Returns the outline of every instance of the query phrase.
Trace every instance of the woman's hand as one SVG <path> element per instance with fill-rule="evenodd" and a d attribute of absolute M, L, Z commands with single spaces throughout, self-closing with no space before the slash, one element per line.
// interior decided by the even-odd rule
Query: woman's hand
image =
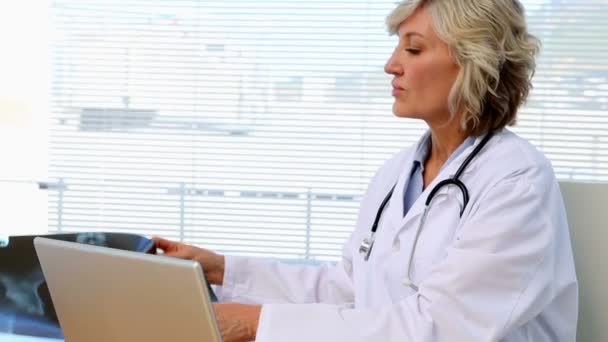
<path fill-rule="evenodd" d="M 227 304 L 214 304 L 214 308 L 217 321 L 222 337 L 222 342 L 239 342 L 252 341 L 256 339 L 258 324 L 262 306 L 258 305 L 254 305 L 234 304 L 231 303 Z"/>
<path fill-rule="evenodd" d="M 217 285 L 222 285 L 224 276 L 224 268 L 225 263 L 224 256 L 213 252 L 209 250 L 196 247 L 156 237 L 151 238 L 158 249 L 162 250 L 165 256 L 173 257 L 183 259 L 192 260 L 200 263 L 206 278 L 209 283 Z"/>

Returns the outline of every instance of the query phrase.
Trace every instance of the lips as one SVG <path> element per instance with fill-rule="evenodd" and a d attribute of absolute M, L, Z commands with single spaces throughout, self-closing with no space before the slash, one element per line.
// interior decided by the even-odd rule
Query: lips
<path fill-rule="evenodd" d="M 394 81 L 392 83 L 393 90 L 394 89 L 403 91 L 404 89 L 404 88 L 400 86 Z"/>
<path fill-rule="evenodd" d="M 404 92 L 405 90 L 404 88 L 400 86 L 394 81 L 392 83 L 392 95 L 394 96 L 398 96 Z"/>

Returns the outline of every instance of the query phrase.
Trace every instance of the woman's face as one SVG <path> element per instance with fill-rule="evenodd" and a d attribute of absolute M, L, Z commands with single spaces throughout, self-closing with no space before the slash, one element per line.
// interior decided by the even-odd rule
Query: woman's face
<path fill-rule="evenodd" d="M 448 106 L 448 96 L 460 69 L 450 54 L 447 44 L 440 40 L 433 29 L 431 19 L 427 12 L 427 8 L 422 7 L 400 25 L 398 32 L 399 42 L 392 55 L 385 65 L 385 72 L 394 76 L 392 94 L 395 99 L 393 110 L 397 117 L 417 118 L 424 120 L 430 125 L 447 123 L 450 117 Z"/>

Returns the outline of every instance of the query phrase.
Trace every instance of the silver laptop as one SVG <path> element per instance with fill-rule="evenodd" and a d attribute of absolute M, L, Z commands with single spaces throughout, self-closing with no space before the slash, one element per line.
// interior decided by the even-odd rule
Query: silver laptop
<path fill-rule="evenodd" d="M 108 248 L 42 238 L 35 238 L 34 244 L 66 342 L 165 342 L 169 341 L 192 342 L 220 342 L 221 338 L 207 288 L 200 265 L 196 262 Z"/>

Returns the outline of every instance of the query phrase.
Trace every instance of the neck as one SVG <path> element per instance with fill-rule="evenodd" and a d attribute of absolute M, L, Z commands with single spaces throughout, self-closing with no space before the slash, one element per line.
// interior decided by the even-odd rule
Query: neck
<path fill-rule="evenodd" d="M 435 127 L 431 127 L 431 149 L 427 161 L 439 165 L 443 165 L 454 151 L 466 140 L 467 134 L 459 128 L 459 125 L 446 125 L 448 126 Z"/>
<path fill-rule="evenodd" d="M 425 162 L 425 167 L 423 176 L 424 180 L 424 188 L 426 188 L 438 174 L 442 167 L 449 157 L 464 141 L 467 137 L 466 133 L 460 129 L 459 120 L 457 117 L 450 121 L 451 122 L 434 125 L 428 122 L 431 132 L 431 149 L 428 157 Z"/>

